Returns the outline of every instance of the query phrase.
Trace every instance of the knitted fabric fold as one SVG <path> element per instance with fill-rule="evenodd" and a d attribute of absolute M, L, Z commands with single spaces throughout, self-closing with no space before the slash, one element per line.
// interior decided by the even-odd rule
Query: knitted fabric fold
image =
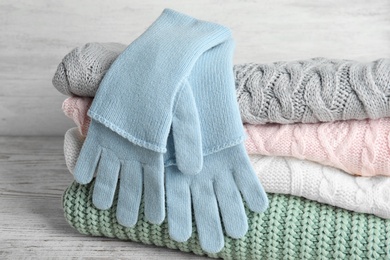
<path fill-rule="evenodd" d="M 116 220 L 116 199 L 112 208 L 105 210 L 97 210 L 92 203 L 93 182 L 86 185 L 81 185 L 74 182 L 68 187 L 63 196 L 63 205 L 65 217 L 69 224 L 79 232 L 86 235 L 109 237 L 176 249 L 214 258 L 233 259 L 239 260 L 244 259 L 390 259 L 390 220 L 384 220 L 371 215 L 354 213 L 292 196 L 269 194 L 270 208 L 264 213 L 260 214 L 247 211 L 248 215 L 249 229 L 248 233 L 241 239 L 233 239 L 225 236 L 225 244 L 223 250 L 216 254 L 208 254 L 202 250 L 199 244 L 197 231 L 194 222 L 193 233 L 188 241 L 181 243 L 170 240 L 168 233 L 168 227 L 166 221 L 159 225 L 150 224 L 145 219 L 141 209 L 138 223 L 132 228 L 126 228 L 118 224 Z"/>
<path fill-rule="evenodd" d="M 65 99 L 62 105 L 62 110 L 67 117 L 73 120 L 73 121 L 77 126 L 81 134 L 84 138 L 87 136 L 88 129 L 91 121 L 91 119 L 87 114 L 88 111 L 92 103 L 93 99 L 88 97 L 71 97 L 66 99 Z"/>
<path fill-rule="evenodd" d="M 91 97 L 95 96 L 98 87 L 102 79 L 112 64 L 118 56 L 127 46 L 119 43 L 88 43 L 80 47 L 74 49 L 66 55 L 58 66 L 53 78 L 52 81 L 53 86 L 60 92 L 65 95 L 71 96 L 75 95 L 80 96 L 87 96 Z"/>
<path fill-rule="evenodd" d="M 390 118 L 383 118 L 379 119 L 351 120 L 332 122 L 308 124 L 299 123 L 287 125 L 279 124 L 253 125 L 245 124 L 244 127 L 248 137 L 245 142 L 246 148 L 249 154 L 256 154 L 272 156 L 288 156 L 308 160 L 340 169 L 352 175 L 367 176 L 390 176 L 390 142 L 388 137 L 390 134 Z M 74 121 L 79 128 L 83 136 L 86 136 L 87 131 L 90 120 L 86 113 L 92 101 L 91 98 L 72 97 L 65 100 L 63 104 L 63 112 Z"/>
<path fill-rule="evenodd" d="M 264 156 L 258 155 L 250 155 L 250 161 L 256 173 L 266 192 L 285 194 L 289 194 L 357 212 L 374 214 L 380 217 L 390 219 L 390 200 L 388 196 L 390 193 L 390 178 L 386 177 L 358 177 L 347 174 L 341 170 L 331 167 L 308 161 L 287 157 Z M 77 128 L 73 128 L 66 131 L 64 142 L 64 149 L 65 161 L 68 169 L 72 174 L 85 138 L 81 134 Z"/>
<path fill-rule="evenodd" d="M 338 60 L 319 58 L 299 61 L 285 62 L 279 62 L 268 64 L 246 64 L 235 66 L 236 88 L 242 118 L 243 122 L 253 124 L 276 123 L 286 124 L 300 122 L 305 123 L 328 122 L 342 120 L 390 117 L 390 103 L 389 99 L 390 79 L 390 59 L 380 59 L 372 62 L 364 63 L 346 60 Z"/>

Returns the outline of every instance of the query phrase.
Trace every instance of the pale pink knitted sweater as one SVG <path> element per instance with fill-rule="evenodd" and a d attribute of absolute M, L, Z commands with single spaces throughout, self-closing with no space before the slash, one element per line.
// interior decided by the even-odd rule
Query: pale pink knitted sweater
<path fill-rule="evenodd" d="M 389 140 L 390 126 L 390 118 L 340 121 L 326 123 L 279 125 L 281 124 L 254 125 L 244 125 L 249 138 L 246 141 L 246 147 L 249 154 L 257 154 L 279 156 L 292 156 L 300 159 L 304 159 L 335 167 L 343 170 L 351 174 L 364 176 L 385 175 L 390 176 L 390 144 Z"/>
<path fill-rule="evenodd" d="M 249 154 L 257 154 L 273 156 L 289 156 L 312 161 L 331 166 L 341 169 L 348 173 L 355 175 L 367 176 L 384 175 L 390 176 L 390 144 L 389 140 L 390 126 L 390 118 L 384 118 L 380 119 L 352 120 L 325 123 L 305 124 L 301 123 L 285 125 L 277 124 L 255 125 L 244 125 L 248 137 L 246 141 L 246 148 Z M 93 98 L 77 97 L 72 97 L 65 100 L 63 104 L 63 110 L 65 114 L 73 120 L 79 128 L 83 136 L 87 134 L 90 118 L 86 115 Z"/>
<path fill-rule="evenodd" d="M 66 116 L 67 116 L 73 120 L 79 129 L 82 136 L 86 137 L 89 125 L 91 120 L 87 113 L 90 107 L 93 100 L 93 98 L 85 97 L 70 97 L 65 100 L 62 105 L 62 109 Z"/>

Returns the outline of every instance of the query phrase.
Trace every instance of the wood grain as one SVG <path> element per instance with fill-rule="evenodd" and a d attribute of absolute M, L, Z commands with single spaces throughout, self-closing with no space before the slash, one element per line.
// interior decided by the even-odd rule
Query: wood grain
<path fill-rule="evenodd" d="M 108 1 L 78 0 L 60 1 L 38 0 L 1 0 L 0 5 L 0 135 L 61 135 L 72 125 L 60 112 L 61 101 L 66 98 L 51 87 L 51 79 L 59 61 L 73 48 L 89 42 L 116 42 L 129 43 L 142 33 L 158 16 L 166 6 L 199 18 L 224 24 L 232 29 L 236 42 L 235 63 L 254 62 L 262 63 L 283 60 L 292 60 L 316 57 L 340 58 L 367 61 L 390 56 L 390 0 L 355 1 L 341 0 L 313 1 L 307 0 L 282 0 L 278 1 L 260 0 L 246 0 L 154 1 L 150 0 L 138 1 L 118 0 Z"/>
<path fill-rule="evenodd" d="M 73 179 L 71 175 L 66 169 L 63 156 L 63 139 L 58 137 L 0 137 L 0 234 L 0 259 L 27 259 L 80 258 L 143 259 L 205 259 L 194 255 L 168 249 L 145 245 L 138 243 L 82 235 L 68 225 L 63 215 L 63 210 L 61 204 L 61 197 L 63 192 Z"/>

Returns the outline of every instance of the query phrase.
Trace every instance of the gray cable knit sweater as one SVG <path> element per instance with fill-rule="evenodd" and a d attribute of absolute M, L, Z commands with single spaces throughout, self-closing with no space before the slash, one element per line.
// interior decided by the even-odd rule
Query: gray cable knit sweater
<path fill-rule="evenodd" d="M 261 124 L 270 122 L 286 124 L 298 122 L 309 123 L 341 120 L 390 117 L 390 59 L 382 59 L 367 63 L 344 60 L 333 60 L 322 58 L 316 58 L 307 60 L 288 62 L 279 62 L 268 64 L 250 64 L 236 65 L 234 68 L 236 79 L 237 96 L 243 121 L 252 124 Z"/>
<path fill-rule="evenodd" d="M 288 124 L 298 122 L 309 123 L 341 120 L 390 117 L 390 59 L 382 59 L 367 63 L 345 60 L 334 60 L 322 58 L 315 58 L 306 60 L 289 62 L 279 62 L 268 64 L 243 64 L 234 66 L 237 97 L 243 122 L 253 124 L 276 123 Z M 59 65 L 53 79 L 53 85 L 62 93 L 67 95 L 94 96 L 101 80 L 112 63 L 126 46 L 118 43 L 90 43 L 73 50 L 67 54 Z"/>

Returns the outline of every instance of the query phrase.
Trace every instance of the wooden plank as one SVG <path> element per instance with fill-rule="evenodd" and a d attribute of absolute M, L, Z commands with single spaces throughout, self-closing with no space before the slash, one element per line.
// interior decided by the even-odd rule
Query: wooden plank
<path fill-rule="evenodd" d="M 72 176 L 66 169 L 63 156 L 63 139 L 58 137 L 0 137 L 0 234 L 0 259 L 29 259 L 34 258 L 38 259 L 59 258 L 82 258 L 143 259 L 205 259 L 194 255 L 164 248 L 107 238 L 91 237 L 80 234 L 68 225 L 64 217 L 61 202 L 62 193 L 72 180 Z"/>
<path fill-rule="evenodd" d="M 76 0 L 58 1 L 38 0 L 34 1 L 18 0 L 1 0 L 0 5 L 0 98 L 0 117 L 5 121 L 0 124 L 0 135 L 62 135 L 69 126 L 58 113 L 59 103 L 46 100 L 42 103 L 35 103 L 38 97 L 52 98 L 55 102 L 63 98 L 51 85 L 51 78 L 63 56 L 75 47 L 80 46 L 88 42 L 116 42 L 129 43 L 142 33 L 158 16 L 166 6 L 199 18 L 220 23 L 231 28 L 236 42 L 235 63 L 254 62 L 262 63 L 283 60 L 292 60 L 316 57 L 342 58 L 363 61 L 368 61 L 390 56 L 390 0 L 375 0 L 371 1 L 359 0 L 353 2 L 346 0 L 315 1 L 305 0 L 298 1 L 292 0 L 269 1 L 263 0 L 213 0 L 187 1 L 173 0 L 168 2 L 147 0 L 141 2 L 120 0 L 114 2 L 86 0 L 81 2 Z M 38 123 L 33 119 L 39 113 L 44 113 L 52 121 L 50 125 Z M 22 102 L 21 106 L 9 104 L 16 101 Z"/>
<path fill-rule="evenodd" d="M 22 135 L 43 135 L 41 136 L 59 135 L 63 136 L 67 129 L 76 126 L 71 119 L 67 118 L 61 110 L 62 102 L 66 97 L 62 95 L 55 96 L 57 97 L 39 96 L 32 96 L 28 97 L 24 96 L 16 96 L 0 97 L 0 135 L 7 135 L 11 136 L 19 134 Z"/>

